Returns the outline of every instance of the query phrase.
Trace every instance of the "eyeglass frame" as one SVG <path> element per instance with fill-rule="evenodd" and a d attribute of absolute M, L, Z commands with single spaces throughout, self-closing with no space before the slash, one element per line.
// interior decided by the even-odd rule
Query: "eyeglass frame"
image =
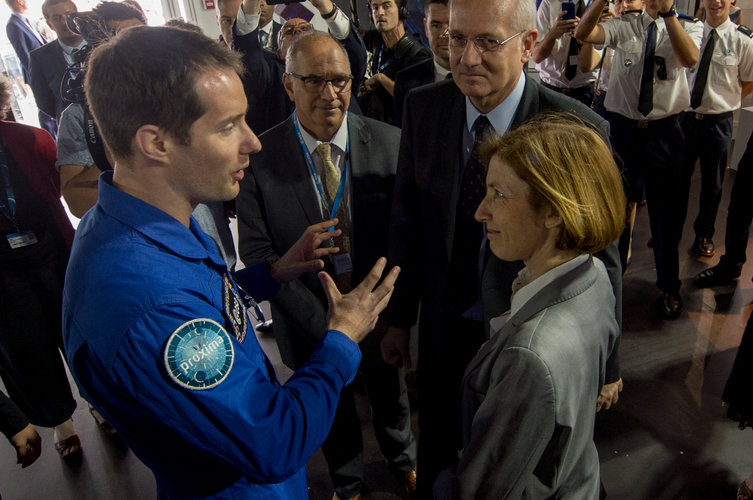
<path fill-rule="evenodd" d="M 501 41 L 485 36 L 480 36 L 472 38 L 469 38 L 464 35 L 454 34 L 450 34 L 449 29 L 445 31 L 443 36 L 447 36 L 449 39 L 449 44 L 450 48 L 465 49 L 469 40 L 473 41 L 473 45 L 480 55 L 486 52 L 498 52 L 503 46 L 514 38 L 520 36 L 529 30 L 523 30 L 516 33 Z M 478 40 L 486 40 L 495 44 L 495 49 L 486 49 L 478 45 Z M 462 46 L 453 45 L 454 37 L 462 37 L 465 41 Z"/>
<path fill-rule="evenodd" d="M 314 93 L 320 93 L 330 84 L 335 92 L 338 93 L 344 92 L 349 83 L 352 83 L 354 78 L 352 74 L 348 74 L 347 77 L 340 77 L 329 79 L 324 78 L 318 75 L 307 75 L 305 76 L 290 72 L 286 72 L 285 74 L 301 81 L 307 91 Z M 323 82 L 317 90 L 313 90 L 307 87 L 306 81 L 310 79 L 319 79 Z M 347 78 L 346 83 L 339 88 L 335 85 L 334 81 L 342 78 Z"/>
<path fill-rule="evenodd" d="M 299 26 L 307 25 L 308 27 L 306 30 L 300 30 L 304 32 L 311 31 L 315 30 L 314 24 L 308 22 L 299 23 L 288 27 L 284 31 L 282 28 L 279 33 L 279 38 L 280 40 L 290 35 L 293 35 L 297 31 Z"/>

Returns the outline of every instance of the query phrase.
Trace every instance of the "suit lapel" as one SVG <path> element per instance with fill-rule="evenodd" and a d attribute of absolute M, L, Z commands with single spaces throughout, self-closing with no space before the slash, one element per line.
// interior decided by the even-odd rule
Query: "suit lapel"
<path fill-rule="evenodd" d="M 350 160 L 351 176 L 360 176 L 362 168 L 368 165 L 369 159 L 369 153 L 371 149 L 371 132 L 367 124 L 361 118 L 354 114 L 348 113 L 347 120 L 349 146 L 350 148 Z"/>
<path fill-rule="evenodd" d="M 510 126 L 510 130 L 517 128 L 534 116 L 540 111 L 539 98 L 539 94 L 536 88 L 536 83 L 524 76 L 526 80 L 522 97 Z"/>
<path fill-rule="evenodd" d="M 460 192 L 460 184 L 464 167 L 462 151 L 462 145 L 465 123 L 465 97 L 454 83 L 448 83 L 454 90 L 444 111 L 439 120 L 440 133 L 438 147 L 440 152 L 439 157 L 439 164 L 436 169 L 438 186 L 445 196 L 439 199 L 447 199 L 446 218 L 449 229 L 445 232 L 447 253 L 448 259 L 452 254 L 456 215 Z"/>
<path fill-rule="evenodd" d="M 292 198 L 296 199 L 301 209 L 305 214 L 309 225 L 323 221 L 319 205 L 320 201 L 314 189 L 309 167 L 306 161 L 305 156 L 295 132 L 292 116 L 285 121 L 284 141 L 280 144 L 275 145 L 283 155 L 280 162 L 280 168 L 289 169 L 289 174 L 283 177 L 291 180 L 282 188 L 289 190 Z"/>

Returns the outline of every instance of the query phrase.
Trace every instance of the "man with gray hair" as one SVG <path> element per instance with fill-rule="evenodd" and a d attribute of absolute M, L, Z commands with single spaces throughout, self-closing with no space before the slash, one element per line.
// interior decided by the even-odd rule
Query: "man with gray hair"
<path fill-rule="evenodd" d="M 450 62 L 453 78 L 412 90 L 406 98 L 400 151 L 390 226 L 389 258 L 404 269 L 388 313 L 390 326 L 381 344 L 385 360 L 397 366 L 410 367 L 409 338 L 420 304 L 418 385 L 419 399 L 419 495 L 428 499 L 437 473 L 455 462 L 459 445 L 458 396 L 464 369 L 488 335 L 488 320 L 509 310 L 512 282 L 523 263 L 504 263 L 489 252 L 483 226 L 472 217 L 486 191 L 486 169 L 477 156 L 476 145 L 488 133 L 504 134 L 542 111 L 568 111 L 597 127 L 604 137 L 608 137 L 608 123 L 580 103 L 548 89 L 525 76 L 524 69 L 538 36 L 534 26 L 535 4 L 527 0 L 451 0 L 449 24 Z M 621 310 L 621 280 L 616 245 L 611 245 L 603 255 L 615 292 L 618 321 Z M 614 402 L 620 385 L 618 369 L 614 361 L 609 370 L 601 402 Z"/>
<path fill-rule="evenodd" d="M 345 292 L 368 272 L 369 262 L 386 253 L 388 224 L 400 133 L 395 127 L 347 112 L 354 83 L 347 55 L 341 45 L 328 34 L 316 33 L 297 39 L 287 53 L 283 85 L 296 110 L 288 119 L 261 135 L 262 150 L 252 156 L 253 169 L 243 181 L 237 201 L 240 257 L 247 266 L 276 260 L 291 247 L 310 224 L 337 217 L 342 236 L 331 240 L 340 252 L 325 260 L 325 268 L 334 276 L 340 290 Z M 409 404 L 402 370 L 389 365 L 380 358 L 379 344 L 387 325 L 381 321 L 361 345 L 362 361 L 359 369 L 372 406 L 374 429 L 380 448 L 390 467 L 411 493 L 415 487 L 415 441 L 411 432 Z M 315 273 L 307 273 L 283 286 L 271 302 L 276 339 L 284 362 L 295 370 L 308 359 L 326 324 L 327 297 Z M 361 423 L 356 410 L 354 389 L 348 387 L 341 395 L 332 429 L 322 448 L 328 463 L 336 498 L 354 498 L 359 495 L 363 480 Z"/>

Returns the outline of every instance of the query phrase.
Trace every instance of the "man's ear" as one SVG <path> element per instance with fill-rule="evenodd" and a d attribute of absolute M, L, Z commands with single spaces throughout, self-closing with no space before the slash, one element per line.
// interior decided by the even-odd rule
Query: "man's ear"
<path fill-rule="evenodd" d="M 171 143 L 165 131 L 155 125 L 147 124 L 141 126 L 136 132 L 134 139 L 134 150 L 143 156 L 155 161 L 162 162 L 166 161 L 170 144 Z"/>
<path fill-rule="evenodd" d="M 538 36 L 538 31 L 534 29 L 527 31 L 521 35 L 523 48 L 521 56 L 521 60 L 524 64 L 527 63 L 536 44 L 536 40 Z"/>
<path fill-rule="evenodd" d="M 282 80 L 283 85 L 291 101 L 295 102 L 294 92 L 293 87 L 293 77 L 284 72 Z"/>

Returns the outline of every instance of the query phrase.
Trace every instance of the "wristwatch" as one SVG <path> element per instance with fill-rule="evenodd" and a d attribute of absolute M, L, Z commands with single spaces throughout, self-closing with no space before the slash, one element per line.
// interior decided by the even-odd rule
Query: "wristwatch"
<path fill-rule="evenodd" d="M 667 12 L 663 12 L 659 11 L 657 13 L 658 16 L 664 18 L 675 17 L 677 16 L 677 12 L 674 4 Z"/>

